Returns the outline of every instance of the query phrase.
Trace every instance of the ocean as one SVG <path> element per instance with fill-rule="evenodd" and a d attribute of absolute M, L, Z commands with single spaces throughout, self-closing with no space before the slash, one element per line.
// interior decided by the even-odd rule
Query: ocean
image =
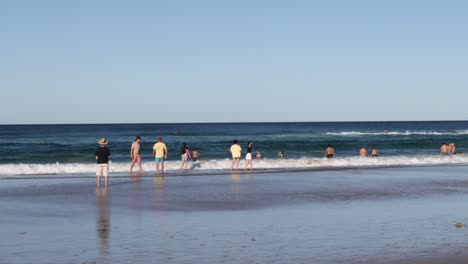
<path fill-rule="evenodd" d="M 65 125 L 0 125 L 0 178 L 48 175 L 87 175 L 92 176 L 95 170 L 95 150 L 98 146 L 97 141 L 102 137 L 108 138 L 111 154 L 110 172 L 116 175 L 128 173 L 130 161 L 130 147 L 136 135 L 142 136 L 142 155 L 143 169 L 149 173 L 156 171 L 152 159 L 152 147 L 159 135 L 168 146 L 167 173 L 177 173 L 180 168 L 180 148 L 183 143 L 187 143 L 190 149 L 197 148 L 200 153 L 200 166 L 194 167 L 188 172 L 195 174 L 225 172 L 230 170 L 230 154 L 229 149 L 234 139 L 238 140 L 245 153 L 247 142 L 254 142 L 253 152 L 260 151 L 264 157 L 260 160 L 254 160 L 254 170 L 261 171 L 342 169 L 351 168 L 415 166 L 458 164 L 468 164 L 468 156 L 464 154 L 468 145 L 468 121 L 439 121 L 435 122 L 320 122 L 298 123 L 225 123 L 145 124 L 87 124 Z M 455 142 L 459 155 L 441 156 L 439 152 L 440 147 L 443 142 Z M 379 158 L 359 157 L 359 151 L 362 146 L 366 147 L 369 153 L 374 146 L 379 150 Z M 332 144 L 336 152 L 336 159 L 324 159 L 324 150 L 328 144 Z M 280 149 L 284 151 L 285 157 L 281 159 L 276 156 Z"/>

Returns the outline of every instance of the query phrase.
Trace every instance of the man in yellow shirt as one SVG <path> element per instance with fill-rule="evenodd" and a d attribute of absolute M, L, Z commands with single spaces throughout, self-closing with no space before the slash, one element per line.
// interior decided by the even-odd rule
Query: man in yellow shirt
<path fill-rule="evenodd" d="M 162 142 L 162 137 L 158 137 L 158 141 L 153 147 L 153 156 L 155 160 L 156 164 L 156 173 L 159 174 L 159 169 L 161 163 L 162 174 L 164 174 L 164 162 L 166 158 L 167 160 L 167 149 L 166 144 Z"/>
<path fill-rule="evenodd" d="M 234 168 L 235 165 L 236 169 L 237 171 L 238 169 L 240 160 L 242 152 L 242 148 L 238 145 L 238 141 L 234 139 L 233 144 L 230 149 L 232 156 L 232 163 L 231 170 L 235 169 Z"/>

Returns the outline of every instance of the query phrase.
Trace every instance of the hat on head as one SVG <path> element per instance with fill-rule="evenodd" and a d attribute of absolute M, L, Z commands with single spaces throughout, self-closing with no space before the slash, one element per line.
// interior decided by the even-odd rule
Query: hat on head
<path fill-rule="evenodd" d="M 162 137 L 158 137 L 157 139 L 159 143 L 160 142 L 162 141 Z"/>
<path fill-rule="evenodd" d="M 107 138 L 101 138 L 97 143 L 100 145 L 107 145 L 108 143 L 109 142 L 105 139 Z"/>

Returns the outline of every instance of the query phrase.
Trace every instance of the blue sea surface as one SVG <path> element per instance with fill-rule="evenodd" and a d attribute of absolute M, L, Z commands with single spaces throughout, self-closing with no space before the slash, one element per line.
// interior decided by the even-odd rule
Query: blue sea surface
<path fill-rule="evenodd" d="M 342 122 L 298 123 L 224 123 L 170 124 L 87 124 L 65 125 L 0 125 L 0 174 L 10 173 L 14 165 L 43 164 L 41 165 L 68 164 L 91 164 L 95 162 L 94 153 L 99 139 L 103 137 L 108 138 L 112 161 L 116 163 L 128 163 L 131 145 L 136 135 L 142 136 L 142 152 L 143 162 L 152 162 L 152 148 L 158 136 L 162 136 L 168 147 L 168 161 L 179 161 L 181 144 L 186 142 L 191 149 L 197 148 L 201 154 L 201 160 L 214 162 L 207 168 L 214 169 L 225 165 L 217 165 L 216 161 L 220 161 L 230 158 L 229 148 L 233 140 L 238 139 L 245 152 L 248 141 L 254 142 L 253 152 L 260 151 L 266 159 L 272 164 L 278 159 L 277 154 L 280 150 L 284 151 L 286 160 L 292 161 L 284 166 L 300 167 L 299 164 L 292 165 L 293 160 L 314 159 L 322 159 L 327 145 L 333 144 L 338 159 L 348 159 L 345 166 L 353 162 L 348 160 L 359 155 L 359 149 L 364 145 L 370 153 L 373 146 L 378 148 L 381 157 L 430 157 L 439 158 L 439 148 L 443 142 L 455 142 L 458 152 L 465 153 L 468 143 L 468 121 L 441 121 L 439 122 Z M 386 162 L 387 166 L 394 163 Z"/>

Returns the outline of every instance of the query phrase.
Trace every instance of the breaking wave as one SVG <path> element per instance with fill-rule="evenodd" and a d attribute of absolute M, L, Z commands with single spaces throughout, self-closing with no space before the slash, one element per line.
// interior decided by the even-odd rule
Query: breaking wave
<path fill-rule="evenodd" d="M 366 132 L 353 131 L 335 132 L 329 132 L 325 133 L 326 135 L 339 136 L 410 136 L 417 135 L 421 136 L 425 135 L 432 136 L 453 136 L 468 135 L 468 130 L 461 130 L 448 132 L 448 131 L 441 132 L 439 131 L 412 131 L 408 130 L 406 131 L 398 131 Z"/>
<path fill-rule="evenodd" d="M 355 157 L 349 157 L 329 159 L 321 158 L 279 159 L 270 159 L 254 160 L 254 169 L 267 171 L 300 169 L 312 169 L 316 170 L 340 168 L 338 169 L 369 167 L 373 168 L 386 167 L 419 166 L 461 164 L 468 164 L 468 155 L 460 154 L 448 156 L 395 156 L 371 158 Z M 33 175 L 57 175 L 80 174 L 87 174 L 94 175 L 96 165 L 89 163 L 70 163 L 66 164 L 58 163 L 52 164 L 4 164 L 0 165 L 0 177 L 4 178 L 10 176 Z M 231 160 L 227 159 L 221 160 L 210 160 L 200 161 L 197 166 L 192 165 L 190 172 L 192 174 L 214 173 L 218 172 L 222 173 L 230 170 Z M 129 167 L 129 163 L 117 162 L 110 162 L 110 173 L 128 173 Z M 166 161 L 166 170 L 168 173 L 180 171 L 181 161 Z M 148 162 L 143 164 L 143 170 L 149 173 L 155 173 L 155 167 L 153 162 Z M 244 161 L 241 161 L 240 168 L 243 169 Z"/>

